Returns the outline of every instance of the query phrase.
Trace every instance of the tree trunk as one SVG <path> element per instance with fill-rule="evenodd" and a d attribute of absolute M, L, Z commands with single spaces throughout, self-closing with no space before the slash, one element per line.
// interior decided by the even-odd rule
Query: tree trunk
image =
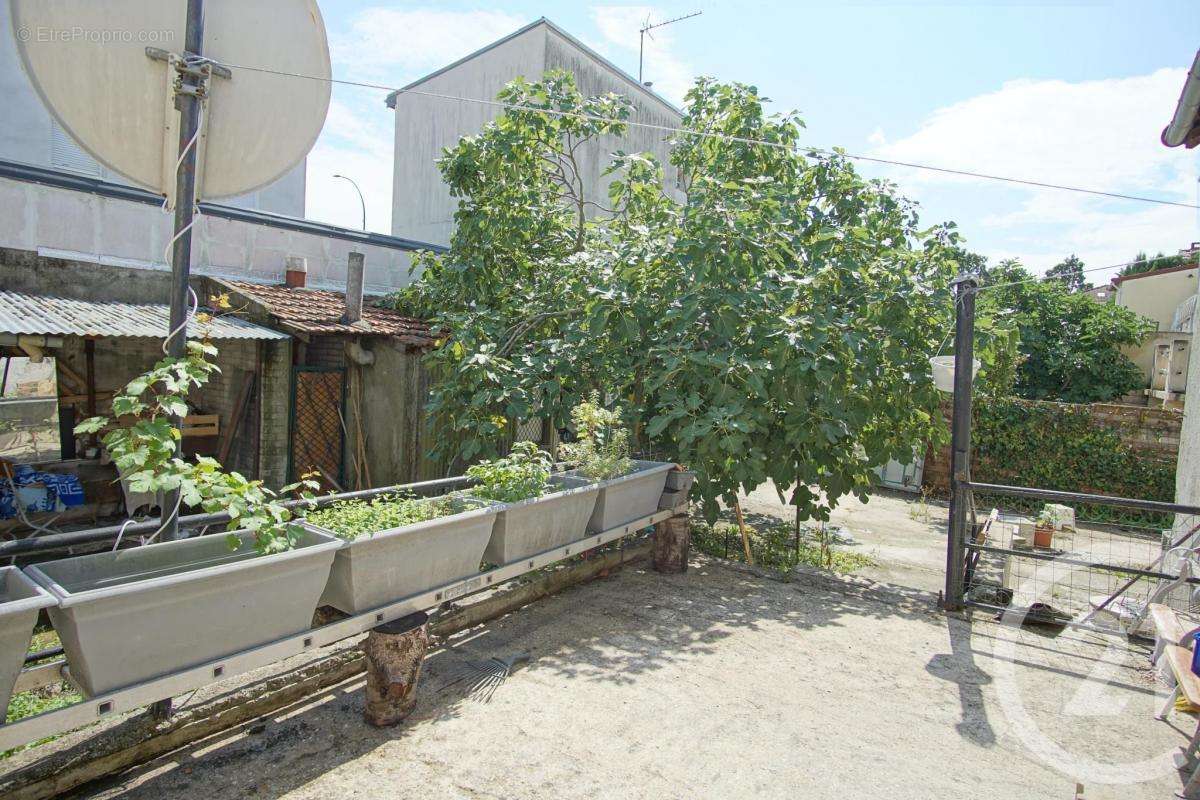
<path fill-rule="evenodd" d="M 367 675 L 364 718 L 369 724 L 379 727 L 393 726 L 405 719 L 416 705 L 416 689 L 424 656 L 429 642 L 427 613 L 418 612 L 373 629 L 361 645 L 367 664 Z"/>
<path fill-rule="evenodd" d="M 676 515 L 655 525 L 653 564 L 656 571 L 664 573 L 686 573 L 690 547 L 690 522 L 687 515 Z"/>

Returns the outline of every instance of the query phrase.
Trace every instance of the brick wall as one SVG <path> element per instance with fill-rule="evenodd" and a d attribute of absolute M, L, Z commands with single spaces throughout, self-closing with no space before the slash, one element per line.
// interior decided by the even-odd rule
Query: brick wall
<path fill-rule="evenodd" d="M 1124 443 L 1148 459 L 1172 463 L 1177 459 L 1183 416 L 1179 410 L 1106 403 L 1073 405 L 1087 411 L 1094 425 L 1105 427 L 1116 432 Z M 936 496 L 948 495 L 950 471 L 950 449 L 948 444 L 939 450 L 928 448 L 924 464 L 922 486 Z M 972 463 L 972 472 L 976 480 L 988 481 L 986 465 L 980 465 L 977 461 Z M 948 400 L 941 408 L 948 429 L 951 414 L 951 406 Z"/>
<path fill-rule="evenodd" d="M 348 338 L 339 336 L 312 336 L 309 341 L 305 344 L 303 362 L 305 366 L 332 368 L 341 368 L 346 366 L 345 349 Z"/>
<path fill-rule="evenodd" d="M 258 409 L 260 429 L 260 459 L 259 476 L 269 487 L 278 488 L 286 483 L 290 442 L 289 422 L 292 358 L 292 341 L 262 341 L 262 370 L 258 384 Z"/>

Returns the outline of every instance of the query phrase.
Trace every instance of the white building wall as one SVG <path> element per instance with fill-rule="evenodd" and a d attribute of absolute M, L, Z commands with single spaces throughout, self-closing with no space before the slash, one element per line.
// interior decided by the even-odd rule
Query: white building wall
<path fill-rule="evenodd" d="M 458 203 L 451 196 L 435 163 L 445 148 L 454 146 L 462 136 L 477 133 L 501 112 L 499 107 L 478 103 L 454 101 L 410 93 L 401 93 L 395 97 L 395 133 L 392 234 L 435 244 L 448 244 L 454 227 L 453 217 Z M 545 59 L 545 32 L 540 26 L 506 41 L 463 63 L 438 74 L 415 87 L 420 91 L 460 97 L 494 99 L 502 87 L 518 75 L 540 76 Z"/>
<path fill-rule="evenodd" d="M 1200 347 L 1190 347 L 1186 393 L 1187 401 L 1184 408 L 1177 462 L 1175 503 L 1200 507 Z M 1200 519 L 1189 516 L 1179 515 L 1176 519 L 1177 533 L 1188 532 Z M 1194 337 L 1197 326 L 1194 318 L 1191 325 L 1191 332 Z"/>
<path fill-rule="evenodd" d="M 443 245 L 449 244 L 457 202 L 451 196 L 435 164 L 445 149 L 456 145 L 461 137 L 476 134 L 503 111 L 500 107 L 402 92 L 395 97 L 395 131 L 392 235 Z M 414 85 L 416 91 L 493 101 L 505 84 L 520 76 L 536 82 L 547 69 L 567 69 L 574 74 L 584 96 L 612 91 L 628 96 L 634 103 L 632 120 L 678 128 L 681 116 L 664 101 L 548 25 L 542 22 Z M 588 199 L 607 206 L 607 186 L 611 179 L 600 179 L 614 151 L 651 152 L 665 165 L 667 189 L 680 200 L 684 195 L 676 187 L 676 172 L 667 165 L 667 133 L 631 127 L 624 137 L 609 136 L 593 142 L 577 154 L 583 165 Z"/>
<path fill-rule="evenodd" d="M 53 257 L 156 270 L 167 270 L 164 251 L 172 235 L 173 217 L 148 204 L 2 178 L 0 182 L 0 246 L 33 251 Z M 193 273 L 272 282 L 283 282 L 286 256 L 305 256 L 308 264 L 308 286 L 344 290 L 347 258 L 351 249 L 365 254 L 365 289 L 370 293 L 383 293 L 408 285 L 412 252 L 314 233 L 288 230 L 237 220 L 201 215 L 193 230 Z"/>

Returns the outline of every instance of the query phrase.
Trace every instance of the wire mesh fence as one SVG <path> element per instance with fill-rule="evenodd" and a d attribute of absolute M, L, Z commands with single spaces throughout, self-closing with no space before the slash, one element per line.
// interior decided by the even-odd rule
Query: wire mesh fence
<path fill-rule="evenodd" d="M 1115 525 L 1082 518 L 1059 524 L 1039 524 L 1037 517 L 996 513 L 989 524 L 984 522 L 990 509 L 984 509 L 967 549 L 965 592 L 966 602 L 1037 613 L 1062 622 L 1080 622 L 1116 632 L 1146 632 L 1144 611 L 1150 602 L 1164 603 L 1183 615 L 1196 616 L 1200 609 L 1200 568 L 1200 514 L 1157 515 L 1166 523 L 1160 529 L 1147 525 Z"/>

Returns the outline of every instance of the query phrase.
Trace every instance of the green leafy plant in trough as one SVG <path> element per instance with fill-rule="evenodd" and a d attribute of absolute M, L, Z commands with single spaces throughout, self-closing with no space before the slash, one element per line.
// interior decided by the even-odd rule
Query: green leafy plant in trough
<path fill-rule="evenodd" d="M 352 540 L 360 536 L 451 515 L 466 510 L 467 502 L 456 497 L 416 498 L 393 494 L 383 495 L 367 500 L 346 500 L 333 503 L 307 512 L 306 518 L 311 524 L 330 530 L 343 539 Z"/>
<path fill-rule="evenodd" d="M 112 398 L 112 412 L 118 422 L 103 416 L 89 418 L 76 425 L 76 434 L 104 433 L 102 440 L 132 492 L 165 492 L 180 490 L 182 506 L 199 507 L 208 513 L 225 512 L 231 517 L 227 530 L 249 530 L 254 536 L 255 548 L 262 554 L 291 549 L 304 529 L 294 522 L 292 512 L 280 502 L 279 496 L 260 481 L 247 479 L 236 471 L 225 471 L 217 460 L 202 455 L 190 463 L 177 455 L 176 448 L 181 436 L 172 419 L 188 414 L 187 397 L 192 388 L 203 386 L 218 368 L 209 358 L 217 355 L 217 349 L 208 342 L 188 341 L 185 357 L 160 359 L 148 372 L 133 379 Z M 318 485 L 307 477 L 282 489 L 282 493 L 298 492 L 309 499 Z M 242 541 L 230 534 L 230 548 L 237 548 Z"/>
<path fill-rule="evenodd" d="M 622 411 L 620 406 L 610 410 L 601 405 L 599 391 L 593 391 L 588 400 L 580 403 L 571 411 L 571 417 L 578 441 L 560 444 L 560 456 L 566 461 L 575 463 L 579 472 L 592 480 L 606 480 L 626 474 L 634 466 L 630 456 L 629 430 L 622 426 Z"/>
<path fill-rule="evenodd" d="M 533 442 L 522 441 L 514 444 L 508 456 L 479 463 L 467 468 L 466 475 L 478 483 L 469 490 L 473 496 L 494 501 L 511 503 L 538 497 L 544 494 L 551 471 L 552 461 L 550 454 L 537 448 Z"/>

